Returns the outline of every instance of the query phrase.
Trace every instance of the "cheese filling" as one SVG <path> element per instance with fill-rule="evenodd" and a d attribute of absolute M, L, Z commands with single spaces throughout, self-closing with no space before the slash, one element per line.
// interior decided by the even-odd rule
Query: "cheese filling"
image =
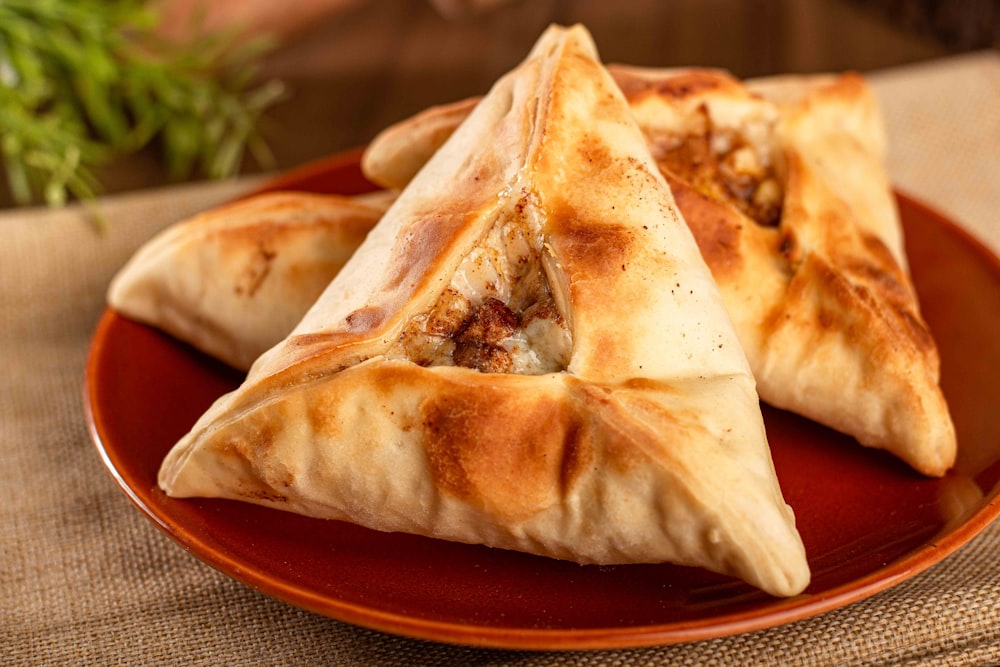
<path fill-rule="evenodd" d="M 490 373 L 542 374 L 564 370 L 569 362 L 571 343 L 568 328 L 556 305 L 541 260 L 541 248 L 535 248 L 530 239 L 541 237 L 523 217 L 502 216 L 473 251 L 464 259 L 449 284 L 428 313 L 412 318 L 389 353 L 390 357 L 407 358 L 423 366 L 449 365 L 467 367 Z"/>
<path fill-rule="evenodd" d="M 744 130 L 716 127 L 703 108 L 704 121 L 695 132 L 682 135 L 667 135 L 656 137 L 652 144 L 654 155 L 659 166 L 713 199 L 728 201 L 761 226 L 776 226 L 780 220 L 783 195 L 783 189 L 777 175 L 771 148 L 773 141 L 769 141 L 770 128 L 751 124 Z"/>

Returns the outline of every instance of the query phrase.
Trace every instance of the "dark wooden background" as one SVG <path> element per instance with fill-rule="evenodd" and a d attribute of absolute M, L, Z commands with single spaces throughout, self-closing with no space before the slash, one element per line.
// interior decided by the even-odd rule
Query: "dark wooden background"
<path fill-rule="evenodd" d="M 353 0 L 345 9 L 295 34 L 265 62 L 264 75 L 283 78 L 291 90 L 288 98 L 270 111 L 264 131 L 277 160 L 276 169 L 286 169 L 366 142 L 385 126 L 427 106 L 485 92 L 494 80 L 523 58 L 541 31 L 550 23 L 584 23 L 593 34 L 604 61 L 656 66 L 707 66 L 727 68 L 743 78 L 785 72 L 808 72 L 852 69 L 866 71 L 942 57 L 961 51 L 989 47 L 995 43 L 999 0 L 511 0 L 492 11 L 461 18 L 445 18 L 426 0 Z M 159 186 L 167 182 L 153 149 L 118 161 L 101 173 L 107 193 Z M 244 172 L 260 171 L 260 167 L 248 161 Z"/>

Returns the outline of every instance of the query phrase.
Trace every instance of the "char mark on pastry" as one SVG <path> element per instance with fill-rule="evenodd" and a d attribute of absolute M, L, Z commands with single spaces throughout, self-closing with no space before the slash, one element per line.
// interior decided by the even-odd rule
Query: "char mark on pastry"
<path fill-rule="evenodd" d="M 667 97 L 677 99 L 686 98 L 720 88 L 720 84 L 717 79 L 703 76 L 696 72 L 687 75 L 679 74 L 673 77 L 656 79 L 635 76 L 619 78 L 619 86 L 626 98 L 630 100 L 649 95 Z"/>

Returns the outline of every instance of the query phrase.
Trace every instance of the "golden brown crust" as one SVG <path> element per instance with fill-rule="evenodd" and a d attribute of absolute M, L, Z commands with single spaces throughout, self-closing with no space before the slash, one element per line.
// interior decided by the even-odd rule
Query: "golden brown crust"
<path fill-rule="evenodd" d="M 397 124 L 385 129 L 372 140 L 370 149 L 366 150 L 362 157 L 362 169 L 372 182 L 389 189 L 402 189 L 410 182 L 419 170 L 448 138 L 454 130 L 471 112 L 481 98 L 475 97 L 444 105 L 437 105 L 419 113 L 412 119 L 423 128 L 419 134 L 409 132 L 407 126 Z"/>
<path fill-rule="evenodd" d="M 876 98 L 862 76 L 850 72 L 838 75 L 787 76 L 741 82 L 721 70 L 687 69 L 660 70 L 621 66 L 608 67 L 625 96 L 725 298 L 766 400 L 847 432 L 865 444 L 890 450 L 924 473 L 940 476 L 952 463 L 956 450 L 954 430 L 938 382 L 939 359 L 909 280 L 898 215 L 882 163 L 885 153 L 885 136 Z M 421 117 L 402 122 L 388 138 L 407 136 L 414 142 L 423 132 Z M 582 161 L 601 158 L 582 149 Z M 388 151 L 377 139 L 374 150 Z M 821 352 L 808 354 L 815 344 Z"/>
<path fill-rule="evenodd" d="M 694 69 L 658 70 L 644 70 L 640 68 L 612 64 L 608 67 L 626 98 L 632 103 L 647 97 L 680 100 L 695 98 L 704 94 L 714 92 L 739 92 L 740 86 L 739 82 L 724 70 Z"/>
<path fill-rule="evenodd" d="M 731 80 L 709 71 L 700 76 L 680 75 L 682 83 L 653 85 L 644 80 L 639 99 L 630 100 L 654 146 L 654 152 L 726 300 L 755 373 L 762 398 L 853 435 L 864 444 L 889 450 L 927 475 L 941 475 L 953 464 L 956 448 L 954 430 L 938 383 L 939 361 L 932 337 L 920 315 L 916 295 L 904 269 L 898 221 L 880 162 L 883 145 L 872 95 L 858 75 L 763 83 L 740 91 Z M 726 155 L 704 156 L 719 135 L 741 127 L 769 117 L 754 133 L 757 154 L 770 166 L 760 171 L 760 182 L 777 179 L 781 194 L 781 215 L 776 224 L 763 220 L 735 194 L 722 165 Z M 670 128 L 685 128 L 696 136 L 674 137 Z M 662 146 L 689 145 L 682 157 Z M 780 102 L 779 113 L 770 112 L 767 97 Z M 619 83 L 635 73 L 625 68 L 617 72 Z M 650 90 L 670 91 L 654 99 Z M 747 285 L 763 285 L 762 289 L 747 291 Z M 740 144 L 729 140 L 724 151 Z"/>
<path fill-rule="evenodd" d="M 220 399 L 165 458 L 158 482 L 170 494 L 234 497 L 320 517 L 351 520 L 379 530 L 401 530 L 590 563 L 675 562 L 734 574 L 776 595 L 801 592 L 810 578 L 803 548 L 771 464 L 754 384 L 715 285 L 615 84 L 601 67 L 585 30 L 551 28 L 521 67 L 502 79 L 418 174 L 290 336 L 256 361 L 241 389 Z M 403 336 L 441 337 L 446 345 L 497 348 L 520 331 L 549 322 L 524 340 L 556 367 L 532 374 L 483 372 L 455 364 L 454 354 L 435 354 L 427 367 L 401 341 Z M 678 286 L 671 295 L 660 288 L 667 278 Z"/>
<path fill-rule="evenodd" d="M 392 193 L 357 197 L 284 192 L 261 195 L 220 207 L 175 224 L 143 246 L 113 280 L 108 293 L 109 304 L 121 314 L 162 329 L 201 350 L 244 371 L 264 351 L 284 338 L 357 248 L 391 202 Z"/>
<path fill-rule="evenodd" d="M 526 519 L 543 507 L 552 505 L 574 490 L 576 481 L 594 458 L 594 430 L 586 415 L 558 396 L 532 394 L 531 400 L 506 390 L 496 382 L 485 386 L 477 382 L 476 390 L 452 385 L 424 403 L 420 412 L 421 426 L 425 429 L 428 465 L 437 486 L 443 491 L 510 520 Z M 548 428 L 538 429 L 540 423 L 549 424 Z"/>

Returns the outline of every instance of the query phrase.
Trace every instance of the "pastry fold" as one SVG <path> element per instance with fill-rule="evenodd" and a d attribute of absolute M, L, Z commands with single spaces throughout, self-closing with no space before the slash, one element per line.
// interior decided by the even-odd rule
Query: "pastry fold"
<path fill-rule="evenodd" d="M 863 78 L 856 74 L 759 80 L 745 86 L 722 71 L 659 71 L 615 66 L 614 73 L 721 290 L 756 377 L 761 399 L 854 436 L 861 444 L 889 451 L 926 475 L 943 475 L 956 459 L 956 436 L 939 380 L 940 363 L 933 337 L 920 315 L 918 300 L 907 272 L 901 225 L 883 166 L 885 137 L 876 100 Z"/>
<path fill-rule="evenodd" d="M 761 399 L 853 436 L 863 445 L 889 451 L 922 473 L 938 477 L 953 465 L 957 448 L 953 424 L 939 384 L 939 357 L 908 276 L 901 224 L 883 165 L 887 142 L 876 98 L 863 78 L 857 74 L 777 77 L 740 82 L 724 71 L 699 69 L 653 69 L 613 65 L 608 68 L 621 89 L 721 290 L 756 379 Z M 386 130 L 372 142 L 362 163 L 371 181 L 401 188 L 448 134 L 445 127 L 476 107 L 476 98 L 426 110 Z"/>
<path fill-rule="evenodd" d="M 588 563 L 678 563 L 730 574 L 775 595 L 795 595 L 810 581 L 804 548 L 775 476 L 752 375 L 716 286 L 621 93 L 602 65 L 586 29 L 551 27 L 520 66 L 501 79 L 413 179 L 291 334 L 257 360 L 242 387 L 218 400 L 164 459 L 158 483 L 170 495 L 228 497 L 313 516 Z"/>
<path fill-rule="evenodd" d="M 256 358 L 287 335 L 361 243 L 395 197 L 390 191 L 352 197 L 294 192 L 283 192 L 258 195 L 208 211 L 170 226 L 143 245 L 114 277 L 108 291 L 108 304 L 123 316 L 154 326 L 239 370 L 247 370 Z"/>

